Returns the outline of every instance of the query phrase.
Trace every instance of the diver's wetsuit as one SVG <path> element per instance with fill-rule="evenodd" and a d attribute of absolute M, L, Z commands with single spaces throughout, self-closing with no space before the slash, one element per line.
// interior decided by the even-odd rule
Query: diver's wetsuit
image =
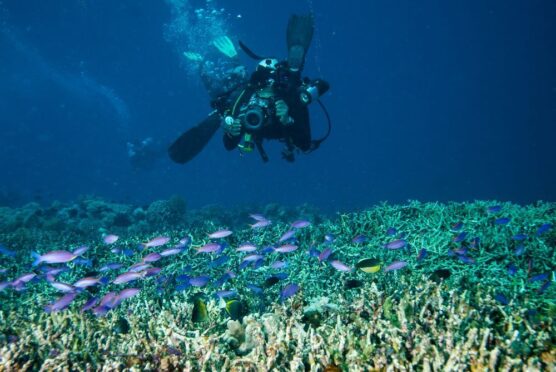
<path fill-rule="evenodd" d="M 311 132 L 308 108 L 300 103 L 298 95 L 292 90 L 289 94 L 279 97 L 287 103 L 289 109 L 288 114 L 293 119 L 293 123 L 288 125 L 282 124 L 274 114 L 269 121 L 259 130 L 252 133 L 255 143 L 260 143 L 265 139 L 275 139 L 284 140 L 288 146 L 292 145 L 303 151 L 308 151 L 311 146 Z M 240 142 L 245 131 L 243 127 L 240 135 L 233 137 L 225 133 L 223 139 L 224 145 L 227 150 L 232 150 L 236 148 Z M 241 105 L 250 98 L 249 94 L 243 101 L 238 103 Z"/>

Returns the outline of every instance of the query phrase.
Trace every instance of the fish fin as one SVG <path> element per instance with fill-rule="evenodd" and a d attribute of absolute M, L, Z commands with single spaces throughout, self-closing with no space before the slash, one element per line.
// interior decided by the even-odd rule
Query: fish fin
<path fill-rule="evenodd" d="M 31 252 L 32 257 L 35 259 L 32 265 L 34 267 L 38 265 L 42 262 L 41 257 L 38 253 L 33 251 L 34 252 Z"/>

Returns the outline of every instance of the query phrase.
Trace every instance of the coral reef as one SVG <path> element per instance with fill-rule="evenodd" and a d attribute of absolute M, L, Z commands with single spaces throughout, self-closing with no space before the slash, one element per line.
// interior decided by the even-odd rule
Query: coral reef
<path fill-rule="evenodd" d="M 274 222 L 261 230 L 249 228 L 249 208 L 225 210 L 215 206 L 197 211 L 186 210 L 183 200 L 156 202 L 147 207 L 110 203 L 89 197 L 68 205 L 56 204 L 45 209 L 34 203 L 18 209 L 0 209 L 0 243 L 7 248 L 0 252 L 0 284 L 30 272 L 37 274 L 24 289 L 0 288 L 0 370 L 164 370 L 223 370 L 246 371 L 272 370 L 345 371 L 394 370 L 554 370 L 556 357 L 556 288 L 553 284 L 556 254 L 556 208 L 549 202 L 524 207 L 509 203 L 481 202 L 444 204 L 411 202 L 406 205 L 381 205 L 374 208 L 329 219 L 307 206 L 291 209 L 274 206 L 256 208 Z M 31 266 L 30 250 L 68 249 L 86 243 L 90 248 L 84 255 L 93 261 L 93 268 L 72 262 L 57 280 L 72 283 L 84 276 L 97 275 L 100 267 L 114 261 L 128 267 L 159 249 L 146 246 L 159 235 L 170 235 L 170 246 L 187 236 L 193 244 L 177 256 L 160 258 L 161 273 L 142 277 L 134 286 L 142 290 L 102 317 L 81 309 L 86 297 L 123 289 L 112 283 L 84 289 L 66 311 L 45 312 L 43 308 L 58 296 L 40 269 Z M 245 254 L 235 249 L 246 241 L 260 248 L 274 244 L 292 228 L 289 222 L 307 217 L 312 223 L 296 230 L 292 241 L 300 248 L 290 253 L 271 253 L 264 257 L 264 265 L 240 267 Z M 222 289 L 234 292 L 244 303 L 249 313 L 235 321 L 222 308 L 223 299 L 214 293 Z M 224 240 L 223 253 L 200 254 L 193 251 L 211 242 L 207 234 L 224 227 L 235 229 Z M 194 286 L 178 289 L 183 276 L 209 275 L 211 283 L 203 288 Z M 194 299 L 201 293 L 205 297 L 207 318 L 193 323 Z M 375 258 L 381 270 L 365 272 L 354 267 L 361 258 Z M 285 283 L 298 283 L 301 289 L 287 300 L 280 295 Z M 105 233 L 118 233 L 120 237 L 110 250 L 101 238 Z M 385 265 L 402 260 L 408 264 L 402 269 L 385 272 Z M 236 274 L 220 285 L 214 282 L 230 269 Z M 210 266 L 221 254 L 228 256 L 225 264 Z M 344 262 L 349 270 L 341 270 L 330 264 L 335 261 Z M 288 264 L 279 270 L 270 266 L 280 259 Z M 116 249 L 132 249 L 130 256 L 112 252 Z M 287 273 L 287 279 L 276 279 L 277 273 Z M 332 251 L 329 259 L 321 255 L 328 248 Z M 387 245 L 396 238 L 404 244 Z M 102 274 L 113 279 L 118 272 Z"/>

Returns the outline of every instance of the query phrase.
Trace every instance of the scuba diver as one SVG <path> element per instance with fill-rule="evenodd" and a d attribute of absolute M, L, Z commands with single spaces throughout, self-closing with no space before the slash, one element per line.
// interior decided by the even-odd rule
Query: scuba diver
<path fill-rule="evenodd" d="M 245 67 L 241 64 L 233 43 L 225 36 L 212 41 L 220 55 L 208 58 L 193 52 L 184 53 L 185 57 L 199 64 L 201 78 L 211 98 L 211 106 L 214 110 L 201 123 L 182 134 L 168 149 L 169 156 L 176 163 L 185 164 L 199 154 L 218 129 L 222 126 L 224 147 L 228 150 L 238 149 L 242 154 L 253 152 L 256 147 L 264 162 L 268 162 L 268 157 L 263 147 L 263 140 L 277 139 L 285 144 L 281 154 L 286 161 L 293 162 L 295 151 L 309 153 L 317 149 L 330 133 L 330 117 L 319 99 L 329 88 L 329 83 L 320 79 L 313 80 L 301 77 L 307 51 L 310 45 L 314 30 L 313 16 L 308 15 L 300 16 L 292 15 L 289 20 L 287 30 L 288 55 L 286 60 L 280 61 L 274 58 L 264 58 L 254 53 L 240 41 L 239 46 L 249 56 L 260 61 L 255 70 L 248 78 Z M 316 140 L 312 139 L 308 107 L 311 102 L 319 102 L 328 120 L 328 130 L 325 136 Z"/>

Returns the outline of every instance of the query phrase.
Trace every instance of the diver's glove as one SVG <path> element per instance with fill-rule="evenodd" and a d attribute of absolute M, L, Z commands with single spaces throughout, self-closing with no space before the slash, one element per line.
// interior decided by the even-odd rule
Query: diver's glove
<path fill-rule="evenodd" d="M 275 105 L 276 111 L 276 115 L 280 121 L 282 125 L 288 126 L 292 124 L 293 124 L 293 119 L 288 115 L 289 109 L 289 108 L 285 101 L 280 99 L 276 101 Z"/>
<path fill-rule="evenodd" d="M 232 42 L 229 37 L 225 36 L 221 36 L 213 40 L 212 44 L 222 53 L 228 57 L 233 58 L 237 57 L 237 52 Z"/>
<path fill-rule="evenodd" d="M 239 119 L 235 119 L 230 116 L 226 116 L 222 122 L 222 126 L 224 131 L 228 136 L 232 137 L 236 137 L 240 135 L 241 131 L 241 123 Z"/>
<path fill-rule="evenodd" d="M 183 53 L 184 57 L 193 62 L 200 62 L 204 59 L 203 58 L 199 53 L 196 52 L 186 51 L 184 52 Z"/>

